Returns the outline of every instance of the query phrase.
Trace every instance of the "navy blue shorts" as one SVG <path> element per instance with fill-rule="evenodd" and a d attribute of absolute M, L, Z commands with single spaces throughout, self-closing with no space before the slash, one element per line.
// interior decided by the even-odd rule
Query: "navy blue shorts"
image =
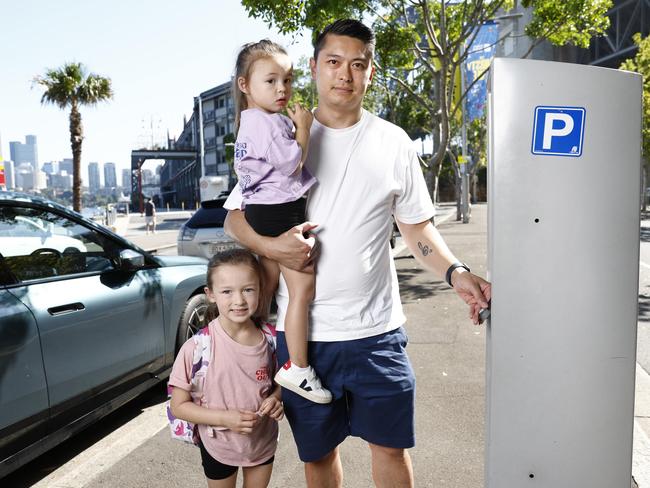
<path fill-rule="evenodd" d="M 309 362 L 314 368 L 325 386 L 331 391 L 334 398 L 330 404 L 317 404 L 283 388 L 282 395 L 285 413 L 292 429 L 300 459 L 304 462 L 317 461 L 329 453 L 349 435 L 360 437 L 370 443 L 391 448 L 412 448 L 415 442 L 414 425 L 415 377 L 405 349 L 408 339 L 402 327 L 390 332 L 362 339 L 336 342 L 308 342 Z M 284 333 L 279 331 L 277 335 L 278 364 L 284 364 L 288 359 L 288 355 Z"/>

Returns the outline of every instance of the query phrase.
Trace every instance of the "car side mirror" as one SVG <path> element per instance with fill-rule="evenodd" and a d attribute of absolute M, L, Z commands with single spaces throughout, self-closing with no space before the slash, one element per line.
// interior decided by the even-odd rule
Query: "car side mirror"
<path fill-rule="evenodd" d="M 125 249 L 120 252 L 120 269 L 135 269 L 143 267 L 145 263 L 145 256 L 131 249 Z"/>

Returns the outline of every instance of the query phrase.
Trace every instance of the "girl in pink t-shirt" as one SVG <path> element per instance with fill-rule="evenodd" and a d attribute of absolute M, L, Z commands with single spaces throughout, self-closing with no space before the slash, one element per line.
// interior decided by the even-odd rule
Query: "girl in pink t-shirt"
<path fill-rule="evenodd" d="M 284 48 L 265 39 L 256 43 L 249 43 L 242 47 L 237 59 L 233 87 L 235 103 L 235 125 L 237 132 L 235 147 L 235 167 L 239 180 L 245 219 L 259 235 L 275 237 L 297 226 L 301 232 L 307 232 L 316 226 L 306 221 L 305 212 L 307 192 L 317 181 L 303 166 L 307 156 L 310 129 L 313 121 L 312 113 L 297 104 L 292 109 L 287 106 L 292 93 L 292 64 Z M 314 402 L 329 403 L 333 399 L 330 391 L 323 387 L 314 369 L 309 365 L 307 348 L 309 308 L 314 296 L 314 274 L 290 269 L 262 256 L 261 261 L 269 283 L 277 284 L 281 272 L 287 285 L 289 298 L 284 327 L 289 359 L 276 374 L 275 380 L 282 386 Z M 280 113 L 286 109 L 289 118 Z"/>
<path fill-rule="evenodd" d="M 262 268 L 253 254 L 244 249 L 235 249 L 213 256 L 208 265 L 206 293 L 210 302 L 206 315 L 212 351 L 202 387 L 203 396 L 199 404 L 194 403 L 190 394 L 192 376 L 194 340 L 190 339 L 182 346 L 174 363 L 169 382 L 172 390 L 170 407 L 174 416 L 198 425 L 202 463 L 210 488 L 235 488 L 238 468 L 242 467 L 245 487 L 265 487 L 269 484 L 278 436 L 278 422 L 284 415 L 279 386 L 274 384 L 273 375 L 277 368 L 275 355 L 261 328 L 261 321 L 256 317 L 262 292 Z"/>

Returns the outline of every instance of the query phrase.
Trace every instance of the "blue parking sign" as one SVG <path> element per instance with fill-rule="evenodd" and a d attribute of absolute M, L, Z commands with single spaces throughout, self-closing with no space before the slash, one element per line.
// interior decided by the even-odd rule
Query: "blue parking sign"
<path fill-rule="evenodd" d="M 532 154 L 577 157 L 582 156 L 582 150 L 584 131 L 584 126 L 586 110 L 580 107 L 538 106 L 535 110 L 533 131 Z"/>

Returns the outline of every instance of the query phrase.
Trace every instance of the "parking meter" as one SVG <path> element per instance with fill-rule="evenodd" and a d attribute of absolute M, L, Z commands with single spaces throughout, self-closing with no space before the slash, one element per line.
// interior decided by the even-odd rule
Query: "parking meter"
<path fill-rule="evenodd" d="M 549 488 L 629 488 L 631 480 L 638 288 L 642 77 L 623 71 L 572 64 L 516 59 L 498 58 L 493 61 L 488 88 L 488 202 L 488 266 L 492 289 L 491 317 L 487 335 L 486 432 L 486 488 L 519 488 L 529 486 Z"/>

